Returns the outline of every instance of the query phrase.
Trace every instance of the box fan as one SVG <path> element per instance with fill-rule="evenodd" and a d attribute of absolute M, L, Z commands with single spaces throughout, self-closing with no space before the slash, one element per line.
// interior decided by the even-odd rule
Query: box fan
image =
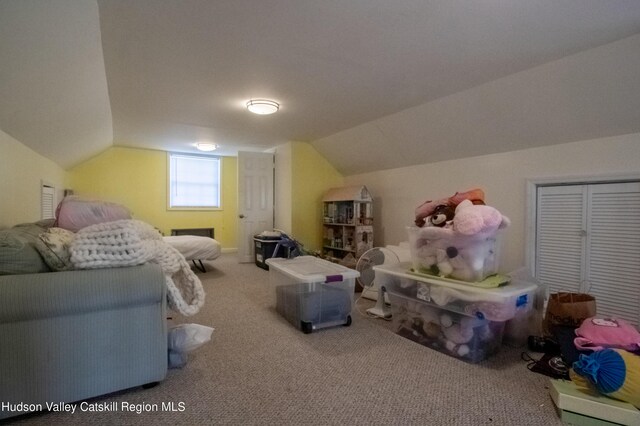
<path fill-rule="evenodd" d="M 363 293 L 368 290 L 372 290 L 375 284 L 375 276 L 374 266 L 384 265 L 389 266 L 400 263 L 398 256 L 392 251 L 386 248 L 376 247 L 366 251 L 358 260 L 356 266 L 356 270 L 361 274 L 357 280 L 363 289 Z M 391 318 L 391 312 L 386 305 L 384 295 L 386 291 L 385 286 L 377 285 L 377 298 L 375 306 L 366 310 L 367 314 L 370 316 L 386 319 Z"/>

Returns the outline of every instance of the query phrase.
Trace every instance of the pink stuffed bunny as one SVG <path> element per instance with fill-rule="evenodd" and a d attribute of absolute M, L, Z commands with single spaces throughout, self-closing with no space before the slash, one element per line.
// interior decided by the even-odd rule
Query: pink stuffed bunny
<path fill-rule="evenodd" d="M 493 233 L 499 229 L 505 228 L 510 225 L 510 220 L 504 216 L 496 209 L 490 206 L 484 205 L 474 205 L 470 200 L 464 200 L 456 207 L 453 225 L 454 231 L 464 235 L 471 235 Z"/>

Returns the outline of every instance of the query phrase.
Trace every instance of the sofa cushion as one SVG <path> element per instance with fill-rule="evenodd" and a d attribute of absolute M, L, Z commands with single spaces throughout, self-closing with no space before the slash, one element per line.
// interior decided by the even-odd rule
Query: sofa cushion
<path fill-rule="evenodd" d="M 161 268 L 158 264 L 149 263 L 142 265 L 130 267 L 52 272 L 47 274 L 25 274 L 14 276 L 0 276 L 0 324 L 16 322 L 28 322 L 48 318 L 79 315 L 101 311 L 120 311 L 123 318 L 129 315 L 128 311 L 138 306 L 162 305 L 164 310 L 166 298 L 166 282 Z M 156 319 L 162 323 L 167 316 L 160 314 Z M 83 321 L 85 317 L 77 316 L 78 321 Z M 3 353 L 0 349 L 0 360 Z"/>
<path fill-rule="evenodd" d="M 49 268 L 54 271 L 60 271 L 74 269 L 70 259 L 70 252 L 69 248 L 73 240 L 75 233 L 61 228 L 53 227 L 46 232 L 41 233 L 36 241 L 35 246 Z"/>
<path fill-rule="evenodd" d="M 40 234 L 46 231 L 46 227 L 39 223 L 17 225 L 12 228 L 0 231 L 0 275 L 23 274 L 45 272 L 51 271 L 35 247 L 35 244 Z"/>

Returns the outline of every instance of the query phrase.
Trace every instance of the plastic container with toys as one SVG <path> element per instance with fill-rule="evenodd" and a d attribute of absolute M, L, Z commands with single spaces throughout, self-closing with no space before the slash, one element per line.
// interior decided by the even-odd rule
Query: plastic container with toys
<path fill-rule="evenodd" d="M 500 231 L 482 232 L 472 235 L 463 235 L 452 232 L 444 233 L 442 228 L 432 227 L 422 227 L 410 226 L 408 230 L 409 244 L 414 271 L 425 274 L 471 282 L 479 282 L 497 273 L 499 269 Z"/>
<path fill-rule="evenodd" d="M 396 334 L 443 353 L 470 363 L 477 363 L 499 351 L 501 345 L 505 322 L 480 319 L 474 316 L 458 314 L 422 301 L 410 298 L 397 294 L 389 293 L 393 322 L 393 328 Z"/>
<path fill-rule="evenodd" d="M 498 351 L 501 345 L 507 323 L 517 318 L 527 317 L 534 308 L 538 285 L 518 277 L 506 275 L 507 281 L 501 285 L 483 287 L 450 279 L 425 276 L 411 272 L 411 262 L 404 262 L 395 265 L 374 267 L 377 285 L 384 287 L 390 299 L 393 318 L 394 330 L 397 334 L 439 351 L 468 362 L 477 363 Z M 524 331 L 516 330 L 515 337 L 519 340 Z"/>

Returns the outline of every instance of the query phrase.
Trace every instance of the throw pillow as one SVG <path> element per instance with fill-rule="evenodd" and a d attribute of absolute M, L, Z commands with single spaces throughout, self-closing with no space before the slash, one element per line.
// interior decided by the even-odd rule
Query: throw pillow
<path fill-rule="evenodd" d="M 31 226 L 24 225 L 0 231 L 0 275 L 27 274 L 45 272 L 51 271 L 35 247 L 35 243 L 38 239 L 37 235 L 45 230 L 34 225 Z"/>
<path fill-rule="evenodd" d="M 36 247 L 38 251 L 43 258 L 46 264 L 54 271 L 60 271 L 74 269 L 70 259 L 70 246 L 74 238 L 74 233 L 65 229 L 53 227 L 46 232 L 41 234 L 36 242 Z"/>

